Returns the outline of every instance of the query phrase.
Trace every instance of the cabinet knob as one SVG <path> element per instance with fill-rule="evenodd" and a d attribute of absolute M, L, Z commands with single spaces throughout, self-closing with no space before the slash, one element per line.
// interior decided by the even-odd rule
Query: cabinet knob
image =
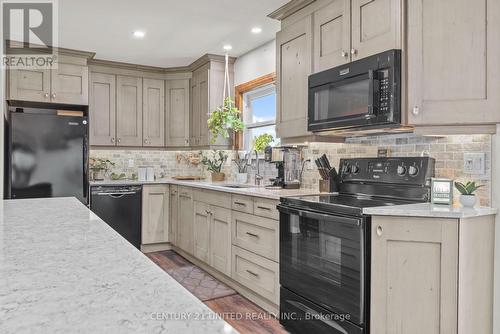
<path fill-rule="evenodd" d="M 381 226 L 377 226 L 376 230 L 377 236 L 381 237 L 383 233 L 383 228 Z"/>
<path fill-rule="evenodd" d="M 115 138 L 111 138 L 111 143 L 115 143 Z"/>
<path fill-rule="evenodd" d="M 45 93 L 44 96 L 46 98 L 50 97 L 49 96 L 49 93 Z"/>
<path fill-rule="evenodd" d="M 419 108 L 418 106 L 414 106 L 412 110 L 413 115 L 417 116 L 419 113 Z"/>
<path fill-rule="evenodd" d="M 348 58 L 349 53 L 345 51 L 341 51 L 343 52 L 341 54 L 343 58 Z"/>
<path fill-rule="evenodd" d="M 149 143 L 148 139 L 144 139 L 144 143 L 146 144 L 150 144 Z"/>
<path fill-rule="evenodd" d="M 121 143 L 121 139 L 119 137 L 117 141 L 119 143 Z"/>
<path fill-rule="evenodd" d="M 53 92 L 51 95 L 52 98 L 55 98 L 56 96 L 55 92 L 54 94 Z"/>
<path fill-rule="evenodd" d="M 358 50 L 353 48 L 351 50 L 351 54 L 352 56 L 356 56 L 358 52 Z"/>

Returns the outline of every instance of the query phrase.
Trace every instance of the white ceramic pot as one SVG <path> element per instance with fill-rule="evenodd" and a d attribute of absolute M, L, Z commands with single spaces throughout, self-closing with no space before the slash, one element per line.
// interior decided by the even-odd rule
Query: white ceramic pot
<path fill-rule="evenodd" d="M 475 195 L 460 195 L 460 203 L 464 206 L 462 207 L 470 208 L 474 207 L 475 204 L 477 199 Z"/>
<path fill-rule="evenodd" d="M 240 184 L 242 184 L 247 183 L 248 179 L 248 173 L 236 173 L 236 182 Z"/>

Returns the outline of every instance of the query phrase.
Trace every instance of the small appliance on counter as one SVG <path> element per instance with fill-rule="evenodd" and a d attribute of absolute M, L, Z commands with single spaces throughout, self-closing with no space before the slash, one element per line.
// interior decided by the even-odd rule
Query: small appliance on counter
<path fill-rule="evenodd" d="M 294 314 L 296 317 L 281 317 L 280 322 L 291 333 L 324 333 L 369 334 L 371 220 L 371 216 L 363 214 L 363 208 L 429 202 L 431 193 L 431 179 L 434 175 L 434 159 L 427 157 L 405 157 L 401 158 L 374 158 L 340 159 L 338 194 L 329 194 L 282 197 L 278 206 L 280 214 L 280 314 Z"/>
<path fill-rule="evenodd" d="M 271 153 L 266 154 L 266 162 L 274 163 L 278 171 L 278 175 L 273 181 L 272 187 L 280 187 L 286 189 L 296 189 L 300 188 L 303 168 L 303 163 L 302 159 L 301 148 L 297 147 L 293 147 L 273 147 Z"/>

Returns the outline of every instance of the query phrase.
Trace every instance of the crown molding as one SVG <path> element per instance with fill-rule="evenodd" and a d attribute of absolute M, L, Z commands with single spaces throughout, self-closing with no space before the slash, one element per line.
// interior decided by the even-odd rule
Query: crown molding
<path fill-rule="evenodd" d="M 293 14 L 303 8 L 316 1 L 317 0 L 292 0 L 268 15 L 270 18 L 278 20 L 282 20 Z"/>
<path fill-rule="evenodd" d="M 53 47 L 51 48 L 57 52 L 57 53 L 69 56 L 75 56 L 85 58 L 89 60 L 93 58 L 95 56 L 95 52 L 84 51 L 80 50 L 66 48 L 58 47 Z M 5 48 L 7 48 L 7 45 L 12 45 L 21 47 L 23 44 L 22 42 L 14 40 L 6 40 L 5 43 Z M 47 47 L 45 45 L 35 44 L 31 44 L 31 46 L 36 47 L 43 48 Z M 44 50 L 40 52 L 45 53 Z M 46 51 L 48 54 L 48 50 Z"/>
<path fill-rule="evenodd" d="M 187 67 L 189 67 L 191 71 L 193 71 L 199 68 L 209 62 L 217 62 L 224 63 L 225 61 L 225 55 L 207 54 L 203 55 L 203 56 L 196 60 Z M 229 60 L 229 64 L 234 64 L 236 57 L 231 57 L 230 55 Z"/>

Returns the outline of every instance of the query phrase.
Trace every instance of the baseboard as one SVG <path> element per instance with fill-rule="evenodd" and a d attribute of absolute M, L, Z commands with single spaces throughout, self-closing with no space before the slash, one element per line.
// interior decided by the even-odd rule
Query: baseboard
<path fill-rule="evenodd" d="M 141 251 L 144 253 L 158 252 L 159 251 L 170 250 L 172 249 L 172 245 L 171 244 L 167 242 L 167 243 L 147 244 L 142 244 L 141 247 Z"/>
<path fill-rule="evenodd" d="M 223 273 L 221 273 L 207 264 L 198 259 L 175 246 L 172 245 L 171 248 L 173 250 L 220 281 L 227 285 L 236 291 L 240 294 L 268 312 L 275 315 L 279 315 L 279 306 L 257 294 L 251 290 L 237 282 Z"/>

